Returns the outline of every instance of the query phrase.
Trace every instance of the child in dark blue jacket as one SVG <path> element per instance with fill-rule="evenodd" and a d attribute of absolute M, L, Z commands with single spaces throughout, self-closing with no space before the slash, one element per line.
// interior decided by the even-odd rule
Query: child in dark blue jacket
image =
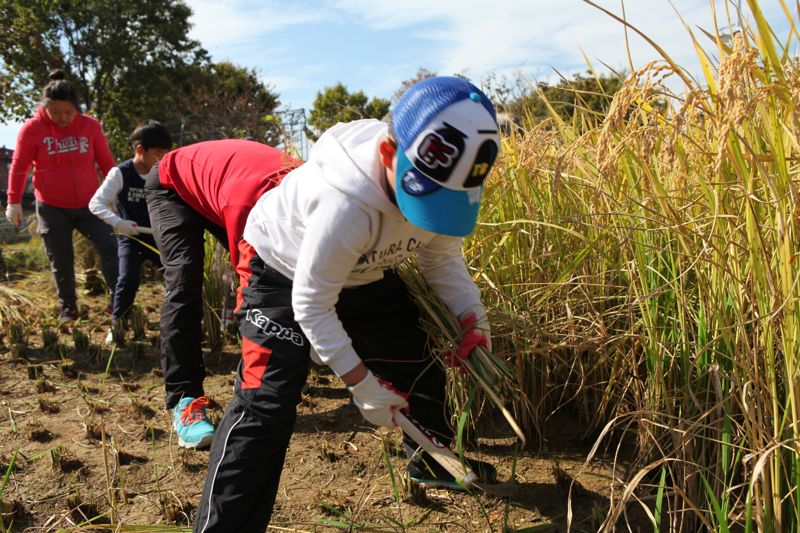
<path fill-rule="evenodd" d="M 114 341 L 114 332 L 123 332 L 127 325 L 127 318 L 136 296 L 140 282 L 140 270 L 144 261 L 148 259 L 155 264 L 160 264 L 159 255 L 154 251 L 156 246 L 152 236 L 142 233 L 141 228 L 150 228 L 150 222 L 144 192 L 145 177 L 156 168 L 157 161 L 172 147 L 171 137 L 166 127 L 154 120 L 147 120 L 137 126 L 130 138 L 135 150 L 134 157 L 111 169 L 106 178 L 89 203 L 90 211 L 113 227 L 118 240 L 119 273 L 112 306 L 112 328 L 106 340 L 107 344 Z M 151 249 L 141 243 L 146 243 Z"/>

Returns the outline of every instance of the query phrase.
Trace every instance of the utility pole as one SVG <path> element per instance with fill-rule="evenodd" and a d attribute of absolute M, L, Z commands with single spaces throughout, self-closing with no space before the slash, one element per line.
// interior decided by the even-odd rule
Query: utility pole
<path fill-rule="evenodd" d="M 308 155 L 308 140 L 305 134 L 307 125 L 305 112 L 305 108 L 296 108 L 278 111 L 274 114 L 280 119 L 281 141 L 277 147 L 285 151 L 292 153 L 302 160 L 306 160 Z"/>

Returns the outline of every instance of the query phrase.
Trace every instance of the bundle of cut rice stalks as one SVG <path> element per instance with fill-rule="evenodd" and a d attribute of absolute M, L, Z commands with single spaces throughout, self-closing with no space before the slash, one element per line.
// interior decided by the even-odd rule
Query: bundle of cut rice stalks
<path fill-rule="evenodd" d="M 508 407 L 516 399 L 520 398 L 521 393 L 516 385 L 515 374 L 504 361 L 482 346 L 476 346 L 465 360 L 461 362 L 468 375 L 485 395 L 501 412 L 524 446 L 526 440 L 525 435 Z M 451 350 L 433 350 L 445 366 L 452 366 L 449 353 L 458 346 L 465 332 L 456 317 L 439 297 L 434 293 L 420 273 L 413 262 L 406 261 L 399 266 L 398 271 L 419 308 L 424 322 L 432 334 L 441 336 Z"/>
<path fill-rule="evenodd" d="M 4 284 L 0 284 L 0 330 L 4 330 L 11 324 L 16 322 L 23 323 L 28 323 L 32 316 L 31 310 L 41 307 L 43 304 L 41 297 L 37 294 L 12 287 Z"/>

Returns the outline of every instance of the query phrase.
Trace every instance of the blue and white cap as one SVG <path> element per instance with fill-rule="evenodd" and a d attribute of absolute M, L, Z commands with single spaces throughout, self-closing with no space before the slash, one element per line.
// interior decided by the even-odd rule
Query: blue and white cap
<path fill-rule="evenodd" d="M 500 142 L 494 107 L 484 93 L 466 80 L 456 77 L 434 77 L 419 82 L 407 90 L 392 111 L 391 124 L 398 143 L 396 175 L 396 191 L 398 206 L 405 217 L 414 224 L 431 232 L 453 236 L 467 236 L 473 229 L 476 222 L 485 180 L 497 156 Z"/>

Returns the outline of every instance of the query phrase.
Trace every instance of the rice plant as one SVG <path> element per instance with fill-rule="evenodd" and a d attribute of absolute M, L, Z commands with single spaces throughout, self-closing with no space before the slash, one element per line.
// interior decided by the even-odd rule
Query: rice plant
<path fill-rule="evenodd" d="M 205 240 L 205 252 L 203 298 L 203 326 L 205 339 L 211 351 L 219 351 L 224 344 L 225 338 L 224 331 L 226 326 L 223 319 L 226 314 L 226 308 L 231 306 L 231 294 L 233 290 L 233 277 L 230 257 L 227 251 L 208 233 Z"/>
<path fill-rule="evenodd" d="M 800 517 L 800 393 L 798 389 L 800 321 L 798 176 L 800 112 L 800 63 L 790 52 L 798 37 L 791 11 L 783 4 L 791 32 L 780 40 L 764 19 L 757 0 L 748 0 L 750 25 L 728 42 L 717 28 L 687 31 L 702 63 L 704 80 L 695 80 L 661 48 L 662 60 L 632 70 L 602 120 L 585 109 L 573 125 L 553 114 L 552 120 L 529 127 L 524 137 L 508 137 L 483 202 L 481 225 L 466 245 L 469 261 L 490 310 L 495 351 L 515 368 L 517 384 L 533 408 L 517 410 L 524 429 L 534 436 L 552 411 L 569 406 L 581 414 L 588 433 L 600 437 L 590 458 L 602 447 L 616 448 L 622 431 L 635 440 L 637 464 L 604 520 L 603 529 L 613 530 L 631 502 L 643 501 L 655 529 L 796 531 Z M 683 89 L 670 91 L 666 78 L 677 79 Z M 718 18 L 735 18 L 736 13 L 720 13 Z"/>
<path fill-rule="evenodd" d="M 89 350 L 90 346 L 90 341 L 88 335 L 77 327 L 74 327 L 72 330 L 73 341 L 76 352 L 81 353 L 85 353 Z"/>
<path fill-rule="evenodd" d="M 17 279 L 29 271 L 37 271 L 46 270 L 49 265 L 49 261 L 46 255 L 44 248 L 38 240 L 31 240 L 24 243 L 11 245 L 7 244 L 3 245 L 2 262 L 0 265 L 0 275 L 4 279 L 12 280 Z"/>
<path fill-rule="evenodd" d="M 42 346 L 45 351 L 51 351 L 57 349 L 59 341 L 59 337 L 58 332 L 48 327 L 43 327 L 41 331 L 42 342 Z"/>
<path fill-rule="evenodd" d="M 23 322 L 13 322 L 9 324 L 7 331 L 12 356 L 17 357 L 23 356 L 28 346 L 28 331 Z"/>
<path fill-rule="evenodd" d="M 14 325 L 18 326 L 29 322 L 30 316 L 26 315 L 26 310 L 35 308 L 40 303 L 38 297 L 32 293 L 12 287 L 4 284 L 0 284 L 0 328 L 5 329 Z"/>
<path fill-rule="evenodd" d="M 12 509 L 11 515 L 10 525 L 6 528 L 5 522 L 7 513 L 5 507 L 5 501 L 2 497 L 8 484 L 9 479 L 11 474 L 14 470 L 19 449 L 16 448 L 10 460 L 0 483 L 0 500 L 3 504 L 2 514 L 0 514 L 0 530 L 5 531 L 10 530 L 13 525 L 13 506 Z"/>
<path fill-rule="evenodd" d="M 134 340 L 139 340 L 144 338 L 146 333 L 147 318 L 141 305 L 139 302 L 135 302 L 132 307 L 128 318 L 130 323 L 132 334 Z"/>
<path fill-rule="evenodd" d="M 522 406 L 527 407 L 516 386 L 514 374 L 503 359 L 499 358 L 483 347 L 478 346 L 464 359 L 458 361 L 458 368 L 470 377 L 461 380 L 454 372 L 451 376 L 451 399 L 455 400 L 456 408 L 453 410 L 457 417 L 472 401 L 479 389 L 503 415 L 508 423 L 524 444 L 526 436 L 507 407 L 517 398 Z M 433 352 L 441 359 L 440 363 L 444 366 L 453 366 L 453 351 L 465 333 L 455 316 L 441 300 L 432 291 L 419 271 L 408 262 L 400 265 L 399 272 L 421 312 L 423 324 L 431 334 L 434 343 Z"/>

